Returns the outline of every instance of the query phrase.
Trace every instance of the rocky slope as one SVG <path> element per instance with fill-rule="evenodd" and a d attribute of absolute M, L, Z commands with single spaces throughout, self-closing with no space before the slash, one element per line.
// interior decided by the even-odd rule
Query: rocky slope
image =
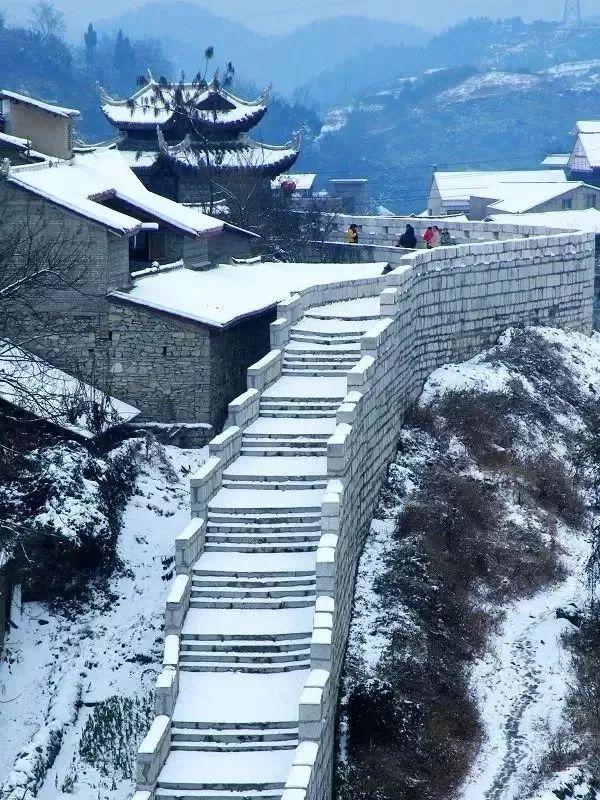
<path fill-rule="evenodd" d="M 464 800 L 549 800 L 570 796 L 595 800 L 596 751 L 593 719 L 586 696 L 595 692 L 594 680 L 580 692 L 581 652 L 589 666 L 600 654 L 600 640 L 593 634 L 580 646 L 586 627 L 596 630 L 596 613 L 583 622 L 590 599 L 589 568 L 597 514 L 597 458 L 600 369 L 600 339 L 546 329 L 506 332 L 498 346 L 465 363 L 443 367 L 430 376 L 413 417 L 407 421 L 359 567 L 340 721 L 340 798 L 347 800 L 396 800 L 418 796 L 426 800 L 450 796 Z"/>

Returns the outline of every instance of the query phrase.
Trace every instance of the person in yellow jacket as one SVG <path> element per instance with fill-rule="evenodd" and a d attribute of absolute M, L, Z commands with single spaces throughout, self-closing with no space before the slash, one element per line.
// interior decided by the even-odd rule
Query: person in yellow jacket
<path fill-rule="evenodd" d="M 346 239 L 349 244 L 358 244 L 358 229 L 357 225 L 353 223 L 349 227 L 346 233 Z"/>

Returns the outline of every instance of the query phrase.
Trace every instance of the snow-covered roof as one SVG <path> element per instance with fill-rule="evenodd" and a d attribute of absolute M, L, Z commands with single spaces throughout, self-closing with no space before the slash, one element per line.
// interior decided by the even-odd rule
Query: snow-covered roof
<path fill-rule="evenodd" d="M 136 170 L 143 169 L 147 169 L 154 166 L 159 156 L 159 151 L 118 150 L 122 157 L 130 168 Z"/>
<path fill-rule="evenodd" d="M 290 181 L 294 183 L 297 191 L 307 191 L 311 190 L 317 177 L 315 173 L 289 173 L 280 175 L 271 182 L 272 189 L 278 189 L 283 182 Z"/>
<path fill-rule="evenodd" d="M 575 135 L 582 134 L 587 134 L 600 133 L 600 120 L 589 120 L 587 121 L 578 121 L 575 126 L 573 132 Z"/>
<path fill-rule="evenodd" d="M 541 227 L 547 226 L 547 228 L 591 232 L 600 234 L 600 211 L 593 208 L 583 210 L 569 210 L 548 212 L 517 214 L 511 216 L 509 223 L 519 225 Z M 490 221 L 497 223 L 507 223 L 506 214 L 498 214 L 489 216 Z"/>
<path fill-rule="evenodd" d="M 572 181 L 558 184 L 528 184 L 524 183 L 499 185 L 491 196 L 501 195 L 501 199 L 490 205 L 490 209 L 516 214 L 534 210 L 539 206 L 554 199 L 558 198 L 574 190 L 589 186 L 582 182 Z M 590 191 L 599 191 L 594 187 L 589 185 Z"/>
<path fill-rule="evenodd" d="M 494 171 L 485 171 L 435 172 L 433 179 L 443 202 L 463 201 L 468 204 L 469 198 L 472 196 L 493 198 L 497 196 L 491 191 L 497 191 L 498 184 L 515 183 L 558 183 L 567 181 L 564 171 L 556 169 L 550 170 Z"/>
<path fill-rule="evenodd" d="M 570 154 L 550 154 L 541 162 L 541 166 L 544 167 L 549 168 L 553 167 L 558 168 L 566 168 L 569 162 Z"/>
<path fill-rule="evenodd" d="M 23 138 L 9 135 L 5 133 L 0 132 L 0 144 L 7 145 L 16 149 L 20 150 L 24 150 L 28 149 L 31 143 L 30 140 Z"/>
<path fill-rule="evenodd" d="M 569 167 L 573 170 L 579 172 L 585 172 L 600 168 L 600 131 L 598 132 L 588 132 L 579 134 L 572 153 L 569 160 Z"/>
<path fill-rule="evenodd" d="M 55 116 L 67 118 L 79 117 L 80 113 L 78 110 L 66 108 L 52 104 L 18 93 L 6 90 L 0 91 L 0 98 L 10 100 L 28 105 L 39 109 Z"/>
<path fill-rule="evenodd" d="M 255 315 L 271 308 L 295 292 L 311 286 L 380 275 L 385 267 L 385 263 L 353 264 L 337 264 L 259 263 L 261 264 L 220 265 L 214 269 L 205 271 L 193 271 L 185 268 L 139 279 L 129 292 L 113 292 L 110 297 L 175 315 L 216 328 L 224 328 L 241 319 Z"/>
<path fill-rule="evenodd" d="M 50 365 L 35 355 L 5 340 L 0 340 L 0 399 L 40 419 L 45 420 L 86 438 L 91 438 L 98 433 L 132 420 L 141 413 L 138 409 L 107 394 L 63 371 Z M 104 411 L 100 432 L 93 421 L 97 408 Z"/>
<path fill-rule="evenodd" d="M 46 164 L 11 168 L 8 181 L 75 213 L 100 224 L 122 235 L 130 235 L 140 228 L 141 222 L 137 217 L 109 208 L 101 203 L 108 199 L 118 199 L 134 211 L 138 211 L 180 231 L 193 236 L 207 235 L 221 230 L 223 222 L 148 191 L 134 174 L 117 151 L 105 149 L 93 153 L 76 155 L 71 161 L 52 165 Z"/>
<path fill-rule="evenodd" d="M 195 123 L 211 128 L 225 128 L 246 131 L 258 123 L 267 110 L 268 90 L 254 101 L 246 101 L 234 95 L 214 81 L 205 89 L 190 83 L 184 85 L 182 97 L 176 97 L 177 85 L 162 86 L 152 79 L 126 100 L 117 100 L 110 97 L 102 90 L 102 111 L 111 123 L 120 127 L 143 127 L 154 128 L 158 125 L 163 126 L 175 120 L 178 108 L 193 114 Z M 162 93 L 162 98 L 157 96 L 158 92 Z"/>
<path fill-rule="evenodd" d="M 293 165 L 299 154 L 299 137 L 283 146 L 268 145 L 245 138 L 227 142 L 218 142 L 212 150 L 202 147 L 194 147 L 189 136 L 177 145 L 168 145 L 159 131 L 159 143 L 162 154 L 169 160 L 185 168 L 196 170 L 209 168 L 216 171 L 247 170 L 264 172 L 268 175 L 274 176 Z"/>

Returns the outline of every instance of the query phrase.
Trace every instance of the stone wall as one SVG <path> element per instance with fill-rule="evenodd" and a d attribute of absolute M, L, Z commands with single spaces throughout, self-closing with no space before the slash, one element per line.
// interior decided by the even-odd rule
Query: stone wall
<path fill-rule="evenodd" d="M 276 311 L 273 310 L 247 320 L 242 321 L 233 327 L 226 329 L 212 331 L 210 343 L 210 367 L 211 375 L 210 394 L 211 422 L 216 429 L 220 429 L 227 415 L 228 405 L 231 399 L 246 390 L 246 373 L 251 364 L 268 353 L 270 348 L 270 324 L 275 318 Z"/>
<path fill-rule="evenodd" d="M 46 247 L 55 266 L 59 259 L 52 256 L 52 250 L 60 254 L 61 267 L 64 272 L 64 289 L 54 286 L 46 291 L 37 286 L 26 304 L 19 303 L 14 315 L 0 321 L 0 334 L 26 343 L 29 349 L 58 367 L 91 380 L 98 378 L 101 386 L 105 368 L 108 303 L 106 299 L 107 291 L 121 284 L 121 278 L 128 273 L 127 239 L 108 233 L 106 229 L 77 216 L 69 214 L 8 183 L 0 185 L 0 197 L 6 217 L 15 227 L 15 237 L 21 237 L 42 253 Z"/>
<path fill-rule="evenodd" d="M 109 348 L 111 393 L 143 410 L 143 419 L 162 422 L 211 422 L 210 393 L 210 328 L 125 303 L 113 301 L 110 306 L 109 316 L 110 338 Z"/>
<path fill-rule="evenodd" d="M 329 671 L 331 708 L 322 705 L 323 733 L 311 781 L 317 784 L 330 779 L 333 761 L 332 730 L 337 693 L 350 620 L 357 562 L 388 465 L 394 456 L 399 431 L 407 408 L 417 397 L 428 374 L 443 363 L 469 358 L 495 341 L 499 333 L 509 325 L 535 323 L 592 332 L 593 236 L 572 234 L 436 250 L 409 255 L 399 267 L 387 276 L 388 287 L 380 295 L 381 320 L 362 338 L 362 360 L 348 375 L 348 394 L 337 415 L 338 426 L 328 445 L 328 489 L 323 505 L 323 535 L 317 555 L 317 602 L 333 601 L 329 649 L 321 644 L 311 655 L 311 666 Z M 329 796 L 308 786 L 302 798 L 321 800 Z M 327 642 L 326 631 L 315 628 L 313 642 Z"/>
<path fill-rule="evenodd" d="M 246 372 L 251 363 L 269 351 L 269 325 L 274 317 L 274 310 L 240 322 L 225 329 L 218 329 L 114 299 L 111 303 L 109 314 L 109 335 L 110 390 L 112 394 L 143 410 L 142 420 L 165 423 L 203 423 L 212 427 L 206 431 L 208 441 L 210 432 L 219 430 L 226 416 L 228 402 L 245 388 Z"/>
<path fill-rule="evenodd" d="M 258 416 L 261 393 L 281 376 L 282 352 L 293 326 L 310 307 L 343 300 L 380 295 L 380 318 L 362 338 L 360 362 L 348 373 L 348 393 L 337 412 L 337 427 L 327 446 L 327 487 L 322 500 L 321 535 L 316 558 L 317 595 L 311 644 L 311 669 L 299 702 L 299 743 L 282 800 L 329 800 L 334 758 L 334 734 L 339 682 L 347 640 L 358 560 L 387 468 L 393 458 L 403 418 L 431 371 L 445 362 L 466 359 L 493 343 L 507 326 L 533 323 L 591 332 L 594 277 L 594 236 L 585 234 L 537 235 L 530 237 L 409 253 L 388 276 L 312 287 L 279 304 L 277 320 L 271 325 L 271 352 L 248 371 L 248 390 L 229 405 L 229 427 L 211 443 L 208 461 L 191 479 L 193 521 L 176 542 L 177 577 L 167 603 L 165 657 L 157 685 L 156 715 L 171 715 L 178 692 L 178 668 L 174 645 L 189 603 L 190 570 L 203 548 L 207 500 L 220 488 L 224 469 L 240 454 L 243 429 Z M 146 747 L 140 755 L 140 789 L 153 791 L 147 776 L 157 776 L 166 754 L 156 743 L 151 753 Z"/>

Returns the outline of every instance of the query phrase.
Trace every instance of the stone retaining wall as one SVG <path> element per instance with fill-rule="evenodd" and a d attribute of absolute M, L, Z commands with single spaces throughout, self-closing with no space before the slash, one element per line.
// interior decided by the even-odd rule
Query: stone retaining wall
<path fill-rule="evenodd" d="M 299 701 L 299 743 L 282 800 L 329 800 L 334 756 L 334 733 L 339 681 L 347 640 L 358 560 L 388 465 L 393 458 L 404 414 L 417 397 L 428 374 L 443 363 L 467 358 L 492 344 L 507 325 L 546 324 L 591 333 L 594 277 L 594 236 L 583 234 L 546 235 L 540 235 L 417 252 L 406 255 L 389 275 L 312 288 L 293 296 L 278 307 L 278 320 L 271 325 L 273 351 L 248 371 L 248 390 L 229 405 L 229 427 L 211 443 L 208 461 L 191 479 L 193 520 L 176 542 L 177 575 L 167 603 L 165 655 L 156 693 L 157 720 L 140 750 L 138 800 L 150 800 L 170 740 L 170 719 L 178 690 L 178 637 L 189 602 L 192 565 L 203 549 L 207 501 L 220 487 L 223 470 L 240 454 L 242 430 L 257 417 L 261 393 L 281 376 L 281 350 L 289 339 L 291 326 L 311 307 L 337 301 L 380 295 L 380 320 L 361 338 L 362 359 L 348 374 L 348 392 L 337 413 L 337 429 L 328 442 L 328 482 L 322 503 L 321 535 L 316 560 L 317 595 L 311 646 L 311 670 Z"/>

